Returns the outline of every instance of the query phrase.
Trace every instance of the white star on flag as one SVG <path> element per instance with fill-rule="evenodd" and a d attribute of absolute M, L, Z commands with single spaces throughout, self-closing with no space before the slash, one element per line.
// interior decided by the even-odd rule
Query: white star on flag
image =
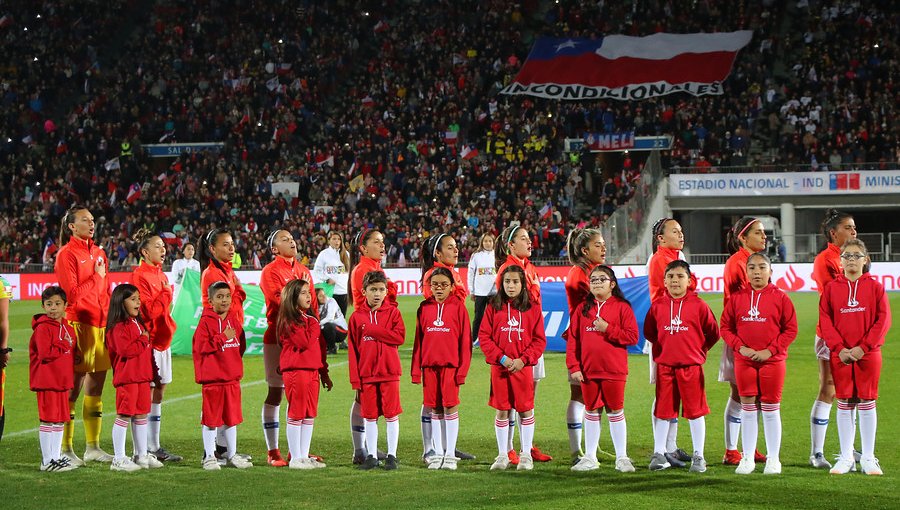
<path fill-rule="evenodd" d="M 556 46 L 556 51 L 558 52 L 565 48 L 575 48 L 577 43 L 573 40 L 571 39 L 567 40 L 567 41 Z"/>

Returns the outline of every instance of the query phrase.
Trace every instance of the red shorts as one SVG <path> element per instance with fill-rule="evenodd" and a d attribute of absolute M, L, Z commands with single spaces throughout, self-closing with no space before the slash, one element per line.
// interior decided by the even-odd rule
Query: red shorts
<path fill-rule="evenodd" d="M 741 397 L 758 397 L 762 403 L 781 403 L 786 370 L 786 364 L 784 360 L 772 363 L 768 362 L 756 362 L 736 352 L 734 368 L 736 383 Z"/>
<path fill-rule="evenodd" d="M 423 404 L 428 407 L 451 407 L 458 406 L 460 402 L 459 397 L 459 387 L 456 383 L 456 379 L 457 367 L 423 367 L 422 372 L 423 396 Z"/>
<path fill-rule="evenodd" d="M 670 420 L 678 417 L 679 408 L 682 408 L 682 416 L 688 419 L 695 419 L 709 414 L 705 391 L 705 379 L 702 365 L 692 365 L 684 367 L 674 367 L 657 363 L 656 396 L 656 404 L 654 412 L 656 418 Z"/>
<path fill-rule="evenodd" d="M 878 395 L 878 386 L 882 365 L 882 354 L 880 350 L 866 353 L 860 361 L 846 365 L 840 361 L 837 353 L 833 351 L 830 360 L 832 375 L 835 387 L 835 395 L 838 399 L 845 400 L 856 398 L 864 400 L 876 400 Z"/>
<path fill-rule="evenodd" d="M 399 381 L 384 381 L 386 382 L 368 383 L 363 383 L 360 393 L 361 414 L 364 419 L 374 420 L 381 416 L 389 418 L 397 416 L 402 413 L 400 398 Z"/>
<path fill-rule="evenodd" d="M 288 407 L 287 418 L 294 420 L 301 420 L 305 418 L 313 418 L 317 416 L 317 411 L 320 387 L 318 370 L 307 369 L 285 371 L 282 375 Z"/>
<path fill-rule="evenodd" d="M 145 382 L 141 383 L 134 383 L 124 384 L 116 387 L 116 413 L 120 415 L 129 416 L 133 416 L 149 414 L 151 406 L 151 391 L 150 382 Z"/>
<path fill-rule="evenodd" d="M 497 410 L 506 411 L 514 409 L 521 414 L 534 409 L 534 386 L 533 371 L 531 366 L 526 366 L 518 372 L 512 374 L 504 367 L 496 365 L 491 365 L 491 383 L 489 405 Z"/>
<path fill-rule="evenodd" d="M 240 383 L 235 381 L 230 383 L 206 385 L 202 385 L 202 407 L 201 424 L 210 428 L 225 426 L 231 427 L 242 423 L 241 396 Z"/>
<path fill-rule="evenodd" d="M 69 391 L 38 390 L 36 393 L 38 405 L 38 412 L 40 421 L 46 423 L 63 423 L 68 422 L 70 418 L 69 403 Z"/>
<path fill-rule="evenodd" d="M 581 384 L 582 392 L 584 399 L 584 405 L 587 410 L 593 410 L 605 407 L 609 410 L 616 410 L 623 409 L 624 405 L 624 394 L 626 381 L 622 380 L 594 379 L 585 379 Z"/>

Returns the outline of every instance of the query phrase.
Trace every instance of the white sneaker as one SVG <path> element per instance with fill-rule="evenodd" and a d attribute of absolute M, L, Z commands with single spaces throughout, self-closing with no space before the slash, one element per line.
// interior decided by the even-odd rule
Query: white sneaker
<path fill-rule="evenodd" d="M 755 462 L 753 456 L 743 456 L 740 461 L 737 468 L 735 470 L 735 474 L 746 475 L 751 474 L 755 469 Z"/>
<path fill-rule="evenodd" d="M 875 475 L 880 476 L 884 474 L 880 466 L 878 458 L 872 457 L 870 458 L 862 458 L 860 461 L 860 466 L 863 473 L 867 475 Z"/>
<path fill-rule="evenodd" d="M 142 468 L 128 457 L 124 457 L 120 459 L 113 459 L 110 465 L 110 470 L 113 471 L 132 472 L 141 470 Z"/>
<path fill-rule="evenodd" d="M 690 472 L 703 473 L 707 471 L 707 464 L 704 457 L 700 456 L 698 452 L 695 451 L 693 456 L 691 465 L 689 469 Z"/>
<path fill-rule="evenodd" d="M 624 473 L 630 473 L 635 472 L 635 468 L 631 459 L 627 457 L 621 457 L 616 459 L 615 468 L 618 471 Z"/>
<path fill-rule="evenodd" d="M 422 457 L 423 461 L 426 465 L 430 465 L 435 458 L 442 458 L 442 456 L 437 456 L 436 452 L 432 449 L 430 449 L 425 453 L 424 453 Z"/>
<path fill-rule="evenodd" d="M 447 470 L 457 470 L 458 462 L 458 458 L 452 455 L 443 457 L 443 462 L 440 469 Z"/>
<path fill-rule="evenodd" d="M 517 466 L 517 470 L 533 470 L 533 458 L 529 455 L 520 455 L 519 459 L 519 463 Z"/>
<path fill-rule="evenodd" d="M 781 474 L 782 472 L 782 465 L 779 459 L 774 458 L 769 456 L 766 461 L 764 470 L 764 474 L 768 475 Z"/>
<path fill-rule="evenodd" d="M 853 459 L 849 459 L 839 458 L 830 471 L 830 474 L 840 474 L 840 475 L 848 473 L 855 468 L 855 463 Z"/>
<path fill-rule="evenodd" d="M 85 452 L 83 456 L 84 462 L 94 462 L 109 463 L 113 462 L 114 458 L 113 456 L 107 453 L 97 446 L 87 446 Z"/>
<path fill-rule="evenodd" d="M 164 467 L 163 463 L 157 459 L 154 455 L 148 454 L 144 454 L 146 455 L 138 456 L 134 459 L 136 464 L 137 464 L 143 469 L 156 469 Z"/>
<path fill-rule="evenodd" d="M 309 457 L 310 464 L 312 464 L 315 469 L 319 469 L 327 467 L 325 463 L 320 461 L 315 458 L 311 457 Z"/>
<path fill-rule="evenodd" d="M 253 464 L 243 456 L 235 455 L 228 459 L 226 463 L 226 467 L 233 467 L 239 469 L 246 469 L 254 466 Z"/>
<path fill-rule="evenodd" d="M 202 468 L 205 470 L 221 470 L 221 466 L 219 464 L 218 459 L 214 457 L 209 457 L 205 458 L 202 462 Z"/>
<path fill-rule="evenodd" d="M 77 456 L 72 449 L 65 449 L 61 451 L 61 459 L 67 459 L 69 464 L 78 467 L 84 466 L 84 461 Z"/>
<path fill-rule="evenodd" d="M 57 472 L 70 471 L 78 468 L 78 466 L 71 464 L 67 458 L 63 457 L 59 459 L 52 460 L 46 464 L 41 463 L 40 470 L 44 472 Z"/>
<path fill-rule="evenodd" d="M 432 470 L 439 470 L 444 462 L 444 456 L 440 456 L 435 454 L 428 457 L 427 464 L 427 469 Z"/>
<path fill-rule="evenodd" d="M 829 469 L 832 467 L 831 463 L 827 460 L 822 452 L 818 452 L 813 455 L 809 457 L 809 464 L 813 467 L 817 469 Z"/>
<path fill-rule="evenodd" d="M 289 463 L 289 469 L 306 470 L 311 470 L 316 469 L 315 465 L 309 461 L 314 461 L 314 459 L 306 458 L 307 459 L 299 458 L 292 458 Z"/>
<path fill-rule="evenodd" d="M 599 469 L 599 464 L 596 460 L 585 455 L 574 465 L 570 468 L 572 471 L 581 472 L 589 471 Z M 521 458 L 520 461 L 521 464 Z"/>
<path fill-rule="evenodd" d="M 508 468 L 510 464 L 510 462 L 507 454 L 506 453 L 498 455 L 495 459 L 490 468 L 490 470 L 504 470 Z"/>

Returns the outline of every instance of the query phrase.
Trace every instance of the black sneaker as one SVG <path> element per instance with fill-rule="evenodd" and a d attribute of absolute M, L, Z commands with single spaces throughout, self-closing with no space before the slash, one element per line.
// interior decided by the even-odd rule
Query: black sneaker
<path fill-rule="evenodd" d="M 362 464 L 358 465 L 358 469 L 363 470 L 370 470 L 375 468 L 379 466 L 379 461 L 373 455 L 369 455 Z"/>
<path fill-rule="evenodd" d="M 387 456 L 386 452 L 379 450 L 377 452 L 377 456 L 378 460 L 382 461 L 386 460 L 388 456 Z"/>
<path fill-rule="evenodd" d="M 183 460 L 183 457 L 169 452 L 162 447 L 154 452 L 149 452 L 150 454 L 155 456 L 159 461 L 164 462 L 179 462 Z"/>
<path fill-rule="evenodd" d="M 397 458 L 393 455 L 388 455 L 384 464 L 384 470 L 396 470 L 398 467 L 398 462 Z"/>
<path fill-rule="evenodd" d="M 474 460 L 476 459 L 475 455 L 469 453 L 461 450 L 460 449 L 456 449 L 455 451 L 455 455 L 458 459 L 463 460 Z"/>
<path fill-rule="evenodd" d="M 669 462 L 670 466 L 676 468 L 682 468 L 686 467 L 686 463 L 680 460 L 676 450 L 676 452 L 668 452 L 664 454 L 665 459 Z"/>
<path fill-rule="evenodd" d="M 354 454 L 352 458 L 352 464 L 355 465 L 360 465 L 364 463 L 367 457 L 363 454 Z"/>

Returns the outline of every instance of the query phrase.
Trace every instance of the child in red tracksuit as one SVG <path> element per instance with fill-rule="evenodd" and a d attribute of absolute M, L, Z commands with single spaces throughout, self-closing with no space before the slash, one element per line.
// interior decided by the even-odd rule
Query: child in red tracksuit
<path fill-rule="evenodd" d="M 690 471 L 701 473 L 707 471 L 704 455 L 705 431 L 705 415 L 709 413 L 705 392 L 703 368 L 709 350 L 719 339 L 719 330 L 716 319 L 708 305 L 694 292 L 689 290 L 692 282 L 689 264 L 680 260 L 674 260 L 666 266 L 664 277 L 667 294 L 653 302 L 644 322 L 644 336 L 652 345 L 654 359 L 656 363 L 656 396 L 654 434 L 654 451 L 650 465 L 651 471 L 669 468 L 671 464 L 665 457 L 669 420 L 676 418 L 681 407 L 682 415 L 689 420 L 694 451 Z"/>
<path fill-rule="evenodd" d="M 288 282 L 281 292 L 280 304 L 276 322 L 277 341 L 281 348 L 278 367 L 284 382 L 285 394 L 288 401 L 287 436 L 291 459 L 288 467 L 292 469 L 307 469 L 324 468 L 325 464 L 309 456 L 311 439 L 318 406 L 320 378 L 323 386 L 330 391 L 332 387 L 326 359 L 327 350 L 319 322 L 311 313 L 313 306 L 311 287 L 309 282 L 298 278 Z"/>
<path fill-rule="evenodd" d="M 798 330 L 795 309 L 788 296 L 770 282 L 772 272 L 769 258 L 761 251 L 750 255 L 746 262 L 746 270 L 749 286 L 731 295 L 721 317 L 721 333 L 723 340 L 734 350 L 734 373 L 742 405 L 741 420 L 741 435 L 743 446 L 743 454 L 735 472 L 739 474 L 751 474 L 755 468 L 755 453 L 758 435 L 758 411 L 762 410 L 767 456 L 764 474 L 781 474 L 780 458 L 781 432 L 780 404 L 784 380 L 788 346 L 795 340 Z"/>
<path fill-rule="evenodd" d="M 500 274 L 501 285 L 486 311 L 478 337 L 480 346 L 491 369 L 491 392 L 488 405 L 496 409 L 495 431 L 499 453 L 490 470 L 504 470 L 510 465 L 508 450 L 508 422 L 510 410 L 514 409 L 519 413 L 521 451 L 517 470 L 533 470 L 532 446 L 534 431 L 534 377 L 532 367 L 542 355 L 547 344 L 541 308 L 532 303 L 526 287 L 526 274 L 520 265 L 510 264 Z"/>
<path fill-rule="evenodd" d="M 877 423 L 876 406 L 882 363 L 881 348 L 891 324 L 890 306 L 883 285 L 868 274 L 870 262 L 864 242 L 850 238 L 841 248 L 842 274 L 827 284 L 821 298 L 819 323 L 824 340 L 830 351 L 830 363 L 838 405 L 837 419 L 841 453 L 830 472 L 834 474 L 845 474 L 854 468 L 853 442 L 856 434 L 854 407 L 858 412 L 861 446 L 860 466 L 863 473 L 871 475 L 883 475 L 882 470 L 874 452 Z"/>
<path fill-rule="evenodd" d="M 398 469 L 396 454 L 399 435 L 399 415 L 402 411 L 399 393 L 399 382 L 401 370 L 398 348 L 405 340 L 405 329 L 400 312 L 394 304 L 388 300 L 388 281 L 383 271 L 373 271 L 365 274 L 362 280 L 362 285 L 365 302 L 352 314 L 349 322 L 348 345 L 349 377 L 353 389 L 359 390 L 362 416 L 365 420 L 364 428 L 367 456 L 359 468 L 365 470 L 373 469 L 380 464 L 376 456 L 378 435 L 377 422 L 379 416 L 385 416 L 388 450 L 384 468 L 388 470 Z"/>
<path fill-rule="evenodd" d="M 252 467 L 252 462 L 237 454 L 237 435 L 236 426 L 242 422 L 240 381 L 243 375 L 240 339 L 243 330 L 237 315 L 231 308 L 232 298 L 229 282 L 219 281 L 210 285 L 207 291 L 210 308 L 205 307 L 193 337 L 193 357 L 196 382 L 202 385 L 202 404 L 201 427 L 205 453 L 202 465 L 205 470 L 219 470 L 220 466 L 215 456 L 217 428 L 224 427 L 227 451 L 227 466 L 242 469 Z"/>
<path fill-rule="evenodd" d="M 431 296 L 421 303 L 418 310 L 416 330 L 411 367 L 412 382 L 416 384 L 423 383 L 423 405 L 432 410 L 430 422 L 435 454 L 427 460 L 429 469 L 439 469 L 456 470 L 458 459 L 455 454 L 459 428 L 458 413 L 459 401 L 459 388 L 464 382 L 471 363 L 472 346 L 469 317 L 464 300 L 457 294 L 452 271 L 444 267 L 435 267 L 426 281 L 431 288 Z"/>
<path fill-rule="evenodd" d="M 140 318 L 140 295 L 136 286 L 129 284 L 121 284 L 115 288 L 111 296 L 106 335 L 106 342 L 113 370 L 113 384 L 116 390 L 116 408 L 117 416 L 112 431 L 114 454 L 111 470 L 130 472 L 144 469 L 164 467 L 155 456 L 148 454 L 147 444 L 148 430 L 148 415 L 151 403 L 151 383 L 156 373 L 149 333 Z M 135 462 L 124 454 L 129 421 L 131 425 Z"/>
<path fill-rule="evenodd" d="M 600 435 L 600 412 L 604 406 L 607 410 L 610 432 L 616 453 L 616 469 L 621 472 L 635 472 L 634 467 L 626 452 L 626 425 L 624 413 L 624 392 L 628 370 L 627 347 L 638 343 L 638 327 L 630 302 L 626 299 L 619 286 L 614 271 L 607 266 L 599 265 L 593 268 L 588 276 L 591 294 L 581 305 L 576 307 L 571 319 L 566 349 L 566 363 L 572 380 L 580 383 L 585 402 L 585 454 L 571 469 L 575 471 L 586 471 L 600 468 L 596 456 Z"/>
<path fill-rule="evenodd" d="M 42 305 L 46 313 L 35 315 L 32 322 L 33 332 L 29 345 L 30 377 L 30 389 L 36 393 L 40 423 L 39 434 L 42 457 L 41 471 L 54 472 L 74 470 L 79 466 L 70 463 L 68 458 L 61 455 L 62 439 L 64 424 L 69 418 L 68 392 L 73 388 L 73 352 L 76 348 L 74 329 L 64 320 L 66 303 L 66 294 L 59 286 L 49 286 L 42 293 Z"/>

